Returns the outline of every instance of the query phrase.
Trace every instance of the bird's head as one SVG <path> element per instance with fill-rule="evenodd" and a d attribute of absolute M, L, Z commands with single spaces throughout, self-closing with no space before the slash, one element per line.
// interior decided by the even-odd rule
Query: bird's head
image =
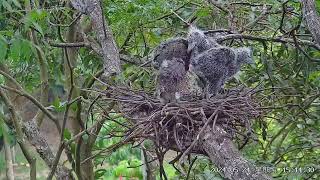
<path fill-rule="evenodd" d="M 237 48 L 236 51 L 237 58 L 237 62 L 241 64 L 255 64 L 255 63 L 253 59 L 253 51 L 251 47 L 239 47 L 241 48 Z"/>
<path fill-rule="evenodd" d="M 199 41 L 206 37 L 205 36 L 204 32 L 194 26 L 190 26 L 189 29 L 188 36 L 187 40 L 188 38 L 188 46 L 187 53 L 191 53 L 191 52 L 196 46 L 198 41 Z"/>

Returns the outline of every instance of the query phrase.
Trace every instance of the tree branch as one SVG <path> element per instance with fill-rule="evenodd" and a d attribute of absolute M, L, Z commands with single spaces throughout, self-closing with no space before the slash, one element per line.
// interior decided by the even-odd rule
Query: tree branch
<path fill-rule="evenodd" d="M 12 159 L 12 155 L 9 140 L 8 142 L 8 137 L 7 133 L 5 129 L 4 121 L 1 116 L 0 119 L 0 129 L 2 129 L 2 135 L 4 146 L 5 153 L 6 169 L 6 176 L 8 180 L 14 180 L 13 165 Z"/>
<path fill-rule="evenodd" d="M 118 49 L 115 42 L 111 31 L 105 20 L 103 12 L 103 10 L 99 1 L 100 0 L 72 0 L 71 3 L 75 9 L 89 16 L 90 16 L 91 19 L 93 23 L 94 28 L 92 28 L 96 31 L 97 37 L 97 39 L 100 41 L 101 47 L 103 51 L 102 52 L 104 62 L 105 75 L 107 76 L 116 73 L 116 74 L 120 73 L 120 59 Z"/>
<path fill-rule="evenodd" d="M 210 159 L 218 168 L 218 172 L 228 179 L 236 180 L 241 179 L 268 180 L 273 179 L 268 176 L 243 157 L 239 151 L 234 145 L 231 139 L 229 138 L 227 133 L 219 126 L 215 126 L 214 129 L 208 127 L 205 132 L 203 139 L 203 143 L 202 145 L 204 149 L 208 155 Z"/>
<path fill-rule="evenodd" d="M 16 135 L 17 141 L 25 157 L 30 165 L 31 169 L 30 170 L 30 179 L 32 180 L 36 180 L 36 158 L 31 154 L 30 150 L 25 142 L 23 133 L 21 125 L 21 120 L 19 117 L 15 108 L 7 96 L 4 92 L 3 89 L 0 89 L 0 98 L 1 96 L 3 100 L 5 105 L 7 106 L 11 115 L 11 119 L 13 124 L 16 131 Z"/>
<path fill-rule="evenodd" d="M 60 125 L 58 121 L 55 116 L 51 114 L 42 104 L 28 93 L 23 90 L 19 90 L 2 85 L 0 85 L 1 88 L 11 91 L 25 97 L 35 104 L 38 108 L 39 108 L 54 122 L 56 126 L 60 133 L 61 129 Z"/>
<path fill-rule="evenodd" d="M 52 169 L 53 167 L 55 157 L 49 145 L 45 139 L 44 139 L 42 134 L 40 133 L 34 120 L 32 120 L 25 123 L 24 124 L 23 129 L 30 143 L 33 145 L 40 156 L 45 162 L 48 166 L 48 167 Z M 71 179 L 72 175 L 69 173 L 69 169 L 61 165 L 57 164 L 57 169 L 55 173 L 56 178 L 60 180 L 65 179 Z"/>
<path fill-rule="evenodd" d="M 303 0 L 301 1 L 303 6 L 302 8 L 304 20 L 305 20 L 306 24 L 312 35 L 317 44 L 320 45 L 320 19 L 317 13 L 314 0 Z"/>
<path fill-rule="evenodd" d="M 257 41 L 266 42 L 273 42 L 284 43 L 295 44 L 295 42 L 293 39 L 277 37 L 278 38 L 262 37 L 254 36 L 250 35 L 238 34 L 231 34 L 223 36 L 222 36 L 218 38 L 217 39 L 218 42 L 222 42 L 227 40 L 236 39 L 245 39 Z M 298 40 L 297 38 L 297 43 L 301 45 L 304 45 L 312 47 L 318 50 L 320 50 L 320 45 L 314 43 L 309 41 L 303 40 Z"/>
<path fill-rule="evenodd" d="M 41 82 L 40 97 L 40 102 L 45 106 L 49 105 L 48 104 L 49 85 L 48 80 L 48 70 L 45 56 L 42 50 L 39 46 L 39 42 L 36 35 L 35 31 L 32 29 L 30 29 L 29 32 L 30 39 L 33 43 L 35 45 L 37 56 L 38 61 L 40 69 L 40 78 Z M 41 109 L 38 109 L 38 111 L 35 116 L 36 121 L 38 125 L 39 127 L 43 121 L 44 115 Z M 32 8 L 31 4 L 30 6 L 30 1 L 25 1 L 25 7 L 27 12 L 31 14 Z"/>

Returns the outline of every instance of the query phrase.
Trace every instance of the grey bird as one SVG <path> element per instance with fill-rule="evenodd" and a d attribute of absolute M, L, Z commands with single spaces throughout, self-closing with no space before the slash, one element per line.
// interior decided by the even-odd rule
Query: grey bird
<path fill-rule="evenodd" d="M 182 38 L 173 38 L 161 43 L 158 47 L 155 48 L 153 55 L 153 66 L 157 69 L 159 69 L 163 61 L 167 60 L 168 61 L 172 59 L 173 58 L 177 58 L 181 59 L 184 63 L 185 65 L 185 69 L 188 70 L 189 66 L 189 59 L 190 61 L 189 55 L 187 52 L 188 45 L 188 41 L 186 39 Z"/>
<path fill-rule="evenodd" d="M 227 79 L 229 79 L 233 77 L 234 75 L 240 71 L 241 65 L 246 64 L 254 64 L 253 57 L 253 53 L 251 48 L 245 47 L 241 47 L 239 48 L 234 48 L 234 53 L 235 51 L 236 56 L 235 60 L 230 62 L 228 65 L 228 70 Z"/>
<path fill-rule="evenodd" d="M 174 103 L 179 102 L 180 96 L 181 96 L 180 92 L 182 91 L 183 86 L 186 76 L 186 72 L 185 65 L 184 61 L 180 58 L 171 58 L 173 59 L 163 61 L 160 67 L 159 73 L 157 79 L 157 93 L 161 103 L 165 104 L 170 103 Z"/>
<path fill-rule="evenodd" d="M 203 52 L 190 61 L 190 70 L 195 72 L 201 80 L 205 87 L 205 95 L 208 99 L 213 95 L 217 94 L 223 85 L 228 75 L 228 65 L 236 59 L 236 55 L 235 51 L 231 48 L 223 46 L 219 47 L 213 48 Z"/>
<path fill-rule="evenodd" d="M 191 61 L 190 65 L 190 69 L 196 73 L 199 77 L 205 86 L 205 93 L 207 98 L 218 93 L 224 85 L 225 81 L 233 77 L 236 73 L 240 71 L 241 65 L 246 64 L 250 64 L 254 63 L 252 56 L 252 50 L 246 47 L 236 48 L 231 48 L 224 46 L 219 46 L 219 47 L 209 49 L 209 50 L 205 51 L 193 59 Z"/>
<path fill-rule="evenodd" d="M 192 59 L 203 52 L 212 48 L 220 46 L 220 44 L 219 44 L 214 40 L 205 35 L 203 31 L 199 29 L 194 26 L 190 26 L 189 29 L 188 36 L 187 34 L 188 46 L 188 51 L 187 51 L 190 55 L 190 59 Z"/>

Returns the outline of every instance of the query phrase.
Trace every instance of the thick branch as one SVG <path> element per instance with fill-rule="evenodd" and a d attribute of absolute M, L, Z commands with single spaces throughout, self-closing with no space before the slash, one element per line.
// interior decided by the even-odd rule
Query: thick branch
<path fill-rule="evenodd" d="M 21 96 L 23 96 L 30 100 L 33 103 L 40 109 L 54 122 L 56 126 L 60 133 L 61 129 L 60 125 L 59 123 L 55 116 L 50 113 L 49 110 L 46 109 L 41 103 L 28 93 L 23 90 L 20 90 L 20 91 L 16 89 L 1 85 L 0 84 L 0 88 L 2 88 L 18 94 Z"/>
<path fill-rule="evenodd" d="M 284 43 L 295 44 L 295 42 L 293 39 L 285 38 L 278 37 L 278 38 L 265 37 L 261 37 L 249 35 L 239 34 L 230 34 L 228 35 L 222 36 L 218 38 L 217 39 L 218 42 L 227 41 L 225 40 L 240 39 L 245 39 L 257 41 L 266 42 L 273 42 Z M 314 43 L 309 41 L 303 40 L 297 40 L 297 42 L 298 44 L 312 47 L 318 50 L 320 50 L 320 45 Z"/>
<path fill-rule="evenodd" d="M 117 47 L 111 31 L 104 18 L 103 10 L 102 8 L 99 0 L 73 0 L 71 2 L 74 8 L 83 13 L 89 16 L 90 16 L 91 20 L 92 20 L 95 32 L 96 32 L 97 38 L 100 42 L 102 50 L 104 51 L 102 53 L 104 62 L 105 74 L 108 75 L 121 72 L 120 71 L 120 59 L 118 49 Z"/>
<path fill-rule="evenodd" d="M 6 176 L 8 180 L 14 180 L 13 165 L 12 159 L 12 155 L 9 141 L 8 140 L 7 132 L 5 130 L 4 122 L 1 116 L 0 118 L 0 129 L 2 128 L 3 141 L 4 145 L 5 154 L 6 168 Z"/>
<path fill-rule="evenodd" d="M 54 157 L 53 153 L 48 144 L 39 130 L 33 118 L 33 120 L 24 123 L 20 125 L 20 122 L 18 126 L 22 130 L 17 131 L 17 138 L 18 140 L 21 135 L 24 141 L 24 136 L 25 134 L 27 138 L 31 145 L 35 147 L 36 150 L 40 156 L 45 162 L 48 166 L 50 168 L 52 168 Z M 72 179 L 68 169 L 63 166 L 59 165 L 58 164 L 57 169 L 55 174 L 57 179 Z M 13 109 L 12 112 L 12 121 L 8 120 L 7 120 L 5 116 L 1 114 L 0 118 L 4 119 L 6 123 L 10 126 L 14 125 L 17 120 L 22 118 Z M 28 152 L 28 147 L 23 147 L 26 146 L 21 143 L 19 143 L 21 147 L 24 151 L 27 150 L 27 159 L 30 158 L 28 154 L 30 154 L 30 152 Z M 8 100 L 4 99 L 6 103 L 12 104 Z M 32 162 L 35 167 L 35 160 L 32 160 Z M 0 90 L 0 94 L 5 96 L 5 94 L 1 94 L 2 90 L 1 88 Z M 18 131 L 20 135 L 21 134 L 20 136 L 18 136 Z"/>
<path fill-rule="evenodd" d="M 39 131 L 36 124 L 35 124 L 34 120 L 32 120 L 25 123 L 24 124 L 23 129 L 30 143 L 33 145 L 40 156 L 45 162 L 48 166 L 51 169 L 55 158 L 53 153 L 49 145 L 45 139 L 43 137 Z M 59 165 L 58 164 L 57 169 L 55 175 L 57 179 L 71 179 L 69 172 L 69 171 L 66 167 Z"/>
<path fill-rule="evenodd" d="M 245 179 L 246 180 L 268 180 L 272 179 L 272 178 L 263 173 L 261 170 L 243 157 L 238 150 L 234 145 L 231 139 L 229 138 L 227 133 L 219 126 L 215 126 L 213 131 L 209 126 L 206 130 L 205 134 L 203 138 L 203 142 L 202 146 L 208 155 L 211 160 L 217 167 L 218 172 L 222 174 L 225 178 L 235 180 Z"/>
<path fill-rule="evenodd" d="M 21 120 L 18 115 L 16 110 L 12 103 L 7 96 L 3 90 L 4 89 L 0 89 L 0 97 L 2 97 L 4 103 L 8 108 L 11 115 L 12 122 L 16 131 L 16 138 L 19 145 L 25 157 L 30 165 L 30 178 L 31 180 L 35 180 L 36 178 L 36 158 L 31 154 L 30 150 L 27 145 L 23 137 L 24 137 L 22 130 L 21 124 Z"/>
<path fill-rule="evenodd" d="M 40 156 L 46 163 L 50 168 L 53 164 L 52 160 L 54 156 L 52 151 L 49 146 L 47 142 L 40 133 L 38 129 L 36 123 L 35 125 L 34 120 L 24 123 L 21 127 L 29 142 L 33 145 Z M 14 94 L 17 96 L 24 96 L 39 106 L 41 110 L 45 110 L 46 111 L 48 116 L 55 119 L 48 110 L 46 110 L 44 106 L 43 106 L 34 98 L 23 90 L 23 89 L 15 79 L 10 76 L 7 67 L 3 64 L 0 63 L 0 74 L 1 74 L 5 77 L 7 86 L 3 86 L 2 88 L 7 87 L 5 88 L 10 88 L 7 94 L 10 94 L 12 98 Z M 64 179 L 68 177 L 69 171 L 68 169 L 64 167 L 59 165 L 56 172 L 56 178 L 59 179 Z M 16 106 L 14 107 L 19 106 L 18 102 L 14 103 L 12 103 Z M 16 116 L 18 116 L 18 119 L 22 119 L 21 118 L 17 113 Z M 12 116 L 12 119 L 17 118 L 17 117 Z M 10 123 L 10 121 L 8 120 L 5 122 Z M 5 119 L 4 115 L 1 118 Z M 58 126 L 58 130 L 59 128 L 61 126 Z M 14 124 L 12 121 L 11 123 Z M 0 91 L 2 91 L 1 88 Z"/>
<path fill-rule="evenodd" d="M 303 15 L 304 19 L 306 24 L 312 35 L 317 44 L 320 45 L 320 19 L 317 13 L 314 0 L 302 0 L 303 8 L 302 7 Z"/>
<path fill-rule="evenodd" d="M 37 57 L 39 64 L 40 70 L 41 90 L 40 102 L 45 106 L 49 105 L 48 104 L 48 100 L 49 86 L 48 79 L 49 75 L 48 74 L 48 70 L 45 56 L 42 50 L 39 46 L 39 42 L 36 35 L 35 31 L 32 29 L 30 29 L 29 33 L 30 39 L 34 44 L 36 48 Z M 41 109 L 38 109 L 38 111 L 35 116 L 36 121 L 39 126 L 40 126 L 43 120 L 44 116 L 44 114 Z M 26 10 L 29 14 L 32 10 L 32 6 L 30 5 L 30 1 L 25 1 L 26 6 Z"/>

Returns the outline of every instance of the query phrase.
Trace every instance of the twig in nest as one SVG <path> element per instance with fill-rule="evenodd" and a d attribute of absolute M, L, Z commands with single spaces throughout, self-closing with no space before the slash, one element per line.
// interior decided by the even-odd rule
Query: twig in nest
<path fill-rule="evenodd" d="M 213 114 L 208 118 L 205 124 L 201 129 L 196 138 L 182 155 L 179 161 L 180 165 L 184 160 L 184 158 L 191 150 L 198 141 L 202 135 L 202 134 L 212 120 L 214 116 L 214 120 L 212 129 L 214 129 L 214 127 L 216 123 L 217 117 L 218 119 L 218 114 L 219 108 L 217 108 Z"/>

